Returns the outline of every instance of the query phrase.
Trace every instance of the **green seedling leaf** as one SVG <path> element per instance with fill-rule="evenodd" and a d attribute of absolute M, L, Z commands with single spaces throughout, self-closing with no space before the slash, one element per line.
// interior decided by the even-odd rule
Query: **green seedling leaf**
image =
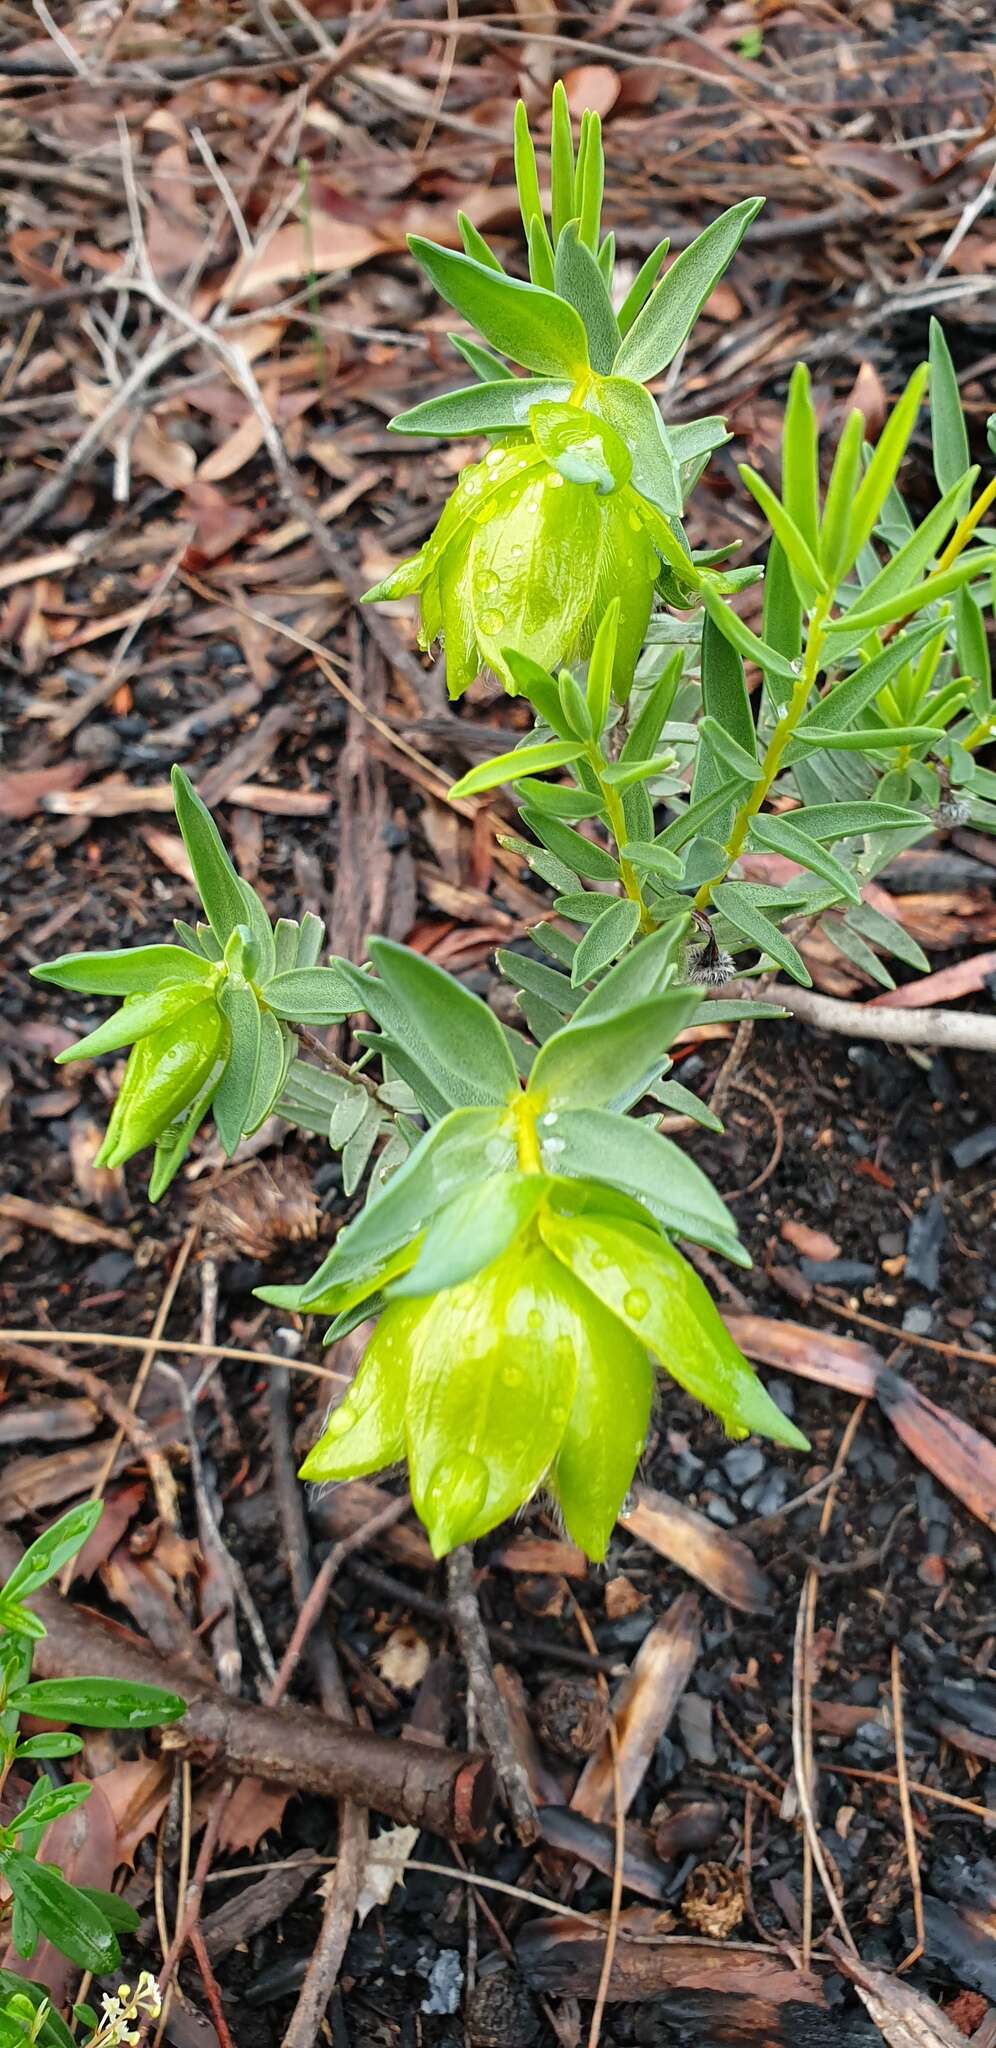
<path fill-rule="evenodd" d="M 825 843 L 882 832 L 903 831 L 915 827 L 930 829 L 929 821 L 920 812 L 888 802 L 845 802 L 837 804 L 813 805 L 804 807 L 791 813 L 791 824 L 809 838 Z"/>
<path fill-rule="evenodd" d="M 741 1267 L 750 1267 L 750 1257 L 738 1238 L 736 1221 L 705 1175 L 681 1148 L 655 1130 L 652 1124 L 596 1107 L 560 1111 L 556 1124 L 547 1134 L 541 1126 L 541 1150 L 548 1170 L 605 1183 L 638 1200 L 665 1230 L 706 1245 Z"/>
<path fill-rule="evenodd" d="M 835 587 L 854 560 L 857 549 L 851 547 L 851 514 L 860 470 L 864 433 L 864 415 L 855 408 L 849 415 L 839 438 L 826 494 L 820 537 L 820 555 L 830 586 Z"/>
<path fill-rule="evenodd" d="M 407 1014 L 416 1030 L 434 1048 L 460 1093 L 458 1100 L 468 1105 L 503 1104 L 518 1085 L 518 1076 L 502 1027 L 487 1005 L 439 967 L 411 949 L 382 938 L 369 941 L 369 953 L 388 992 Z"/>
<path fill-rule="evenodd" d="M 588 400 L 589 408 L 598 413 L 619 435 L 631 455 L 633 488 L 670 519 L 679 520 L 682 508 L 682 490 L 678 462 L 655 400 L 642 386 L 624 378 L 608 375 L 598 381 Z M 672 549 L 677 545 L 672 535 Z"/>
<path fill-rule="evenodd" d="M 472 339 L 454 331 L 447 334 L 447 339 L 471 369 L 478 380 L 483 383 L 504 380 L 514 383 L 518 381 L 513 372 L 497 355 Z M 389 423 L 393 429 L 395 421 Z"/>
<path fill-rule="evenodd" d="M 244 983 L 230 981 L 222 986 L 219 1001 L 230 1027 L 230 1048 L 226 1064 L 213 1098 L 213 1115 L 220 1142 L 227 1157 L 232 1157 L 240 1142 L 250 1113 L 260 1046 L 261 1024 L 259 1003 L 253 989 Z"/>
<path fill-rule="evenodd" d="M 725 768 L 732 774 L 750 784 L 761 779 L 762 769 L 753 750 L 749 752 L 740 746 L 714 717 L 708 714 L 701 720 L 700 731 L 703 739 L 709 743 Z"/>
<path fill-rule="evenodd" d="M 604 181 L 604 152 L 601 135 L 601 120 L 597 112 L 591 112 L 587 132 L 583 164 L 579 164 L 576 179 L 575 203 L 580 215 L 580 239 L 594 257 L 598 249 Z"/>
<path fill-rule="evenodd" d="M 619 598 L 614 596 L 602 617 L 595 638 L 589 662 L 586 690 L 587 709 L 593 735 L 597 737 L 602 733 L 610 706 L 620 604 Z"/>
<path fill-rule="evenodd" d="M 870 538 L 907 448 L 927 385 L 929 373 L 928 365 L 924 362 L 913 372 L 902 395 L 886 421 L 853 502 L 848 528 L 848 553 L 852 562 Z"/>
<path fill-rule="evenodd" d="M 797 735 L 804 745 L 812 745 L 834 751 L 869 753 L 931 743 L 939 739 L 938 727 L 918 726 L 881 726 L 836 732 L 828 728 L 814 735 Z"/>
<path fill-rule="evenodd" d="M 553 88 L 551 108 L 551 221 L 554 244 L 559 240 L 560 233 L 575 213 L 574 194 L 574 156 L 569 105 L 562 81 L 557 80 Z"/>
<path fill-rule="evenodd" d="M 872 632 L 896 619 L 912 616 L 927 605 L 949 596 L 974 577 L 989 573 L 996 565 L 996 549 L 984 549 L 962 555 L 950 568 L 937 572 L 909 589 L 867 609 L 861 601 L 841 617 L 830 622 L 827 630 L 835 658 L 840 658 Z"/>
<path fill-rule="evenodd" d="M 245 891 L 212 817 L 181 768 L 173 766 L 172 780 L 176 817 L 193 870 L 195 882 L 211 928 L 219 944 L 224 947 L 237 925 L 248 923 Z"/>

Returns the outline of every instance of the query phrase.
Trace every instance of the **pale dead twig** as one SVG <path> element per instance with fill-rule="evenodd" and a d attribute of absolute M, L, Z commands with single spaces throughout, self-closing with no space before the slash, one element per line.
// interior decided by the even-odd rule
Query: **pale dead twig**
<path fill-rule="evenodd" d="M 794 1775 L 803 1826 L 803 1968 L 809 1970 L 812 1946 L 813 1864 L 818 1871 L 831 1911 L 844 1939 L 853 1953 L 857 1953 L 820 1844 L 813 1806 L 814 1766 L 812 1732 L 811 1678 L 815 1607 L 819 1581 L 817 1571 L 810 1565 L 804 1583 L 795 1632 L 792 1684 L 793 1709 L 792 1732 Z M 833 1467 L 833 1483 L 824 1501 L 819 1528 L 820 1539 L 825 1535 L 833 1515 L 837 1492 L 850 1450 L 868 1404 L 867 1399 L 857 1401 L 843 1434 Z"/>
<path fill-rule="evenodd" d="M 491 1752 L 517 1837 L 526 1847 L 537 1838 L 537 1826 L 535 1809 L 527 1776 L 514 1747 L 503 1702 L 496 1686 L 490 1652 L 475 1590 L 472 1546 L 460 1545 L 447 1557 L 447 1597 L 454 1630 L 467 1673 L 468 1687 L 475 1695 L 482 1736 Z"/>
<path fill-rule="evenodd" d="M 157 1339 L 154 1350 L 215 1359 L 227 1359 L 261 1366 L 278 1367 L 332 1382 L 340 1386 L 348 1384 L 348 1376 L 329 1368 L 270 1352 L 194 1341 Z M 111 1332 L 93 1332 L 0 1328 L 0 1343 L 79 1345 L 101 1348 L 106 1347 L 147 1352 L 147 1338 L 126 1336 Z"/>
<path fill-rule="evenodd" d="M 915 1963 L 924 1952 L 926 1936 L 919 1860 L 910 1795 L 905 1747 L 901 1663 L 898 1645 L 893 1644 L 891 1655 L 891 1685 L 894 1735 L 900 1807 L 902 1813 L 905 1843 L 910 1873 L 916 1941 L 915 1946 L 898 1966 L 897 1974 L 901 1974 Z"/>
<path fill-rule="evenodd" d="M 935 1046 L 961 1050 L 996 1051 L 996 1016 L 944 1008 L 902 1009 L 876 1006 L 839 1000 L 813 990 L 777 983 L 768 991 L 768 1000 L 777 1003 L 808 1024 L 853 1038 L 866 1038 L 894 1044 Z"/>

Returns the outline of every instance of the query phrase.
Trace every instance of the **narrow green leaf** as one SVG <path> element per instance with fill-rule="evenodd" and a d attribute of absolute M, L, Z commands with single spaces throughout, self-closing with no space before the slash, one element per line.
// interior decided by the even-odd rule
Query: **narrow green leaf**
<path fill-rule="evenodd" d="M 782 445 L 782 493 L 785 510 L 815 563 L 819 554 L 819 436 L 816 416 L 812 401 L 810 373 L 806 364 L 800 361 L 794 367 L 790 381 Z"/>
<path fill-rule="evenodd" d="M 575 308 L 582 320 L 586 331 L 592 369 L 600 373 L 609 373 L 619 346 L 619 330 L 605 283 L 595 258 L 581 237 L 578 222 L 570 221 L 562 232 L 557 245 L 554 270 L 554 282 L 557 293 Z"/>
<path fill-rule="evenodd" d="M 551 110 L 551 220 L 553 239 L 555 245 L 563 228 L 574 214 L 574 157 L 569 106 L 563 81 L 557 80 L 553 88 Z"/>
<path fill-rule="evenodd" d="M 864 415 L 856 409 L 849 414 L 839 438 L 825 498 L 820 538 L 821 560 L 830 584 L 835 587 L 854 559 L 857 550 L 850 547 L 851 515 L 860 469 L 864 432 Z"/>
<path fill-rule="evenodd" d="M 848 869 L 817 841 L 809 838 L 792 823 L 792 814 L 784 816 L 762 813 L 751 819 L 750 840 L 763 849 L 770 849 L 783 855 L 835 885 L 845 897 L 856 904 L 860 901 L 860 890 L 857 882 Z"/>
<path fill-rule="evenodd" d="M 540 215 L 533 217 L 528 230 L 528 263 L 531 282 L 552 293 L 555 283 L 555 260 L 545 222 Z"/>
<path fill-rule="evenodd" d="M 174 766 L 171 775 L 177 820 L 192 867 L 196 886 L 211 928 L 223 947 L 238 924 L 248 924 L 246 900 L 242 884 L 210 813 L 179 766 Z"/>
<path fill-rule="evenodd" d="M 615 253 L 615 234 L 610 231 L 605 237 L 598 252 L 597 259 L 598 267 L 608 290 L 611 294 L 614 271 Z"/>
<path fill-rule="evenodd" d="M 604 816 L 604 801 L 600 795 L 533 777 L 527 781 L 513 785 L 517 801 L 543 813 L 564 820 L 575 821 Z"/>
<path fill-rule="evenodd" d="M 103 1508 L 100 1502 L 88 1501 L 70 1510 L 41 1534 L 26 1550 L 0 1591 L 0 1600 L 5 1603 L 22 1600 L 56 1575 L 68 1561 L 78 1553 L 101 1518 Z"/>
<path fill-rule="evenodd" d="M 488 383 L 496 380 L 518 382 L 513 373 L 495 353 L 470 338 L 451 331 L 447 333 L 447 339 L 472 370 L 479 382 Z M 395 428 L 396 423 L 393 419 L 388 426 Z"/>
<path fill-rule="evenodd" d="M 795 683 L 796 675 L 793 665 L 774 649 L 766 645 L 723 600 L 710 582 L 704 581 L 701 592 L 704 604 L 710 618 L 719 631 L 744 658 L 752 661 L 767 672 L 771 672 Z"/>
<path fill-rule="evenodd" d="M 548 1137 L 553 1140 L 547 1161 L 548 1170 L 605 1183 L 639 1200 L 665 1230 L 708 1246 L 742 1267 L 750 1267 L 750 1256 L 738 1240 L 736 1221 L 705 1175 L 688 1154 L 646 1122 L 597 1107 L 561 1111 Z M 541 1151 L 548 1134 L 541 1128 Z"/>
<path fill-rule="evenodd" d="M 680 519 L 682 505 L 681 481 L 677 462 L 656 402 L 648 391 L 626 379 L 611 376 L 601 378 L 588 399 L 589 407 L 608 422 L 621 437 L 632 457 L 632 483 L 635 491 L 670 518 Z"/>
<path fill-rule="evenodd" d="M 929 743 L 938 740 L 939 728 L 929 726 L 902 726 L 892 727 L 884 724 L 879 726 L 838 731 L 826 728 L 817 733 L 796 735 L 804 744 L 844 752 L 867 753 Z"/>
<path fill-rule="evenodd" d="M 552 1185 L 547 1175 L 509 1173 L 487 1178 L 461 1192 L 455 1200 L 439 1212 L 428 1229 L 414 1266 L 386 1289 L 387 1299 L 426 1297 L 466 1281 L 502 1255 L 529 1222 Z"/>
<path fill-rule="evenodd" d="M 641 1096 L 650 1080 L 658 1077 L 671 1041 L 696 1013 L 702 997 L 697 989 L 669 988 L 663 993 L 603 1017 L 574 1019 L 541 1047 L 530 1076 L 529 1091 L 543 1098 L 547 1115 L 574 1106 L 625 1108 Z M 555 1126 L 541 1123 L 541 1138 L 557 1138 Z M 550 1158 L 556 1155 L 555 1143 Z"/>
<path fill-rule="evenodd" d="M 897 919 L 885 915 L 870 904 L 863 903 L 848 914 L 848 925 L 873 944 L 891 954 L 919 972 L 929 973 L 931 963 L 925 952 Z"/>
<path fill-rule="evenodd" d="M 596 738 L 602 734 L 610 704 L 620 602 L 617 595 L 611 601 L 603 615 L 597 630 L 589 662 L 586 689 L 586 697 L 592 732 Z"/>
<path fill-rule="evenodd" d="M 641 939 L 584 997 L 575 1014 L 578 1022 L 590 1022 L 596 1019 L 610 1017 L 627 1006 L 661 994 L 674 983 L 683 957 L 684 942 L 690 920 L 687 908 L 682 906 L 681 914 L 672 917 L 656 931 Z"/>
<path fill-rule="evenodd" d="M 677 855 L 655 841 L 645 842 L 626 842 L 621 851 L 623 857 L 642 873 L 662 876 L 665 880 L 681 881 L 684 873 L 684 864 Z"/>
<path fill-rule="evenodd" d="M 815 741 L 824 729 L 839 730 L 848 728 L 894 678 L 907 661 L 916 660 L 937 629 L 929 624 L 896 637 L 878 654 L 845 679 L 834 683 L 801 721 L 788 754 L 790 760 L 797 741 Z"/>
<path fill-rule="evenodd" d="M 395 416 L 389 423 L 390 431 L 402 434 L 421 434 L 458 437 L 514 429 L 528 424 L 528 414 L 534 404 L 542 402 L 564 402 L 570 395 L 571 382 L 497 375 L 492 370 L 491 379 L 423 402 Z"/>
<path fill-rule="evenodd" d="M 425 1229 L 434 1216 L 463 1190 L 479 1181 L 486 1146 L 487 1160 L 495 1174 L 509 1169 L 515 1163 L 512 1136 L 503 1136 L 502 1115 L 496 1108 L 453 1110 L 431 1129 L 386 1184 L 366 1204 L 354 1221 L 342 1228 L 325 1260 L 301 1291 L 301 1308 L 324 1301 L 331 1291 L 379 1274 L 388 1259 Z"/>
<path fill-rule="evenodd" d="M 514 141 L 513 152 L 514 170 L 523 227 L 528 239 L 532 220 L 537 217 L 543 220 L 543 209 L 540 194 L 535 152 L 525 103 L 520 99 L 516 104 L 514 119 Z"/>
<path fill-rule="evenodd" d="M 328 1025 L 348 1016 L 356 1006 L 351 984 L 344 979 L 335 964 L 322 967 L 294 968 L 273 977 L 263 991 L 265 1004 L 280 1018 L 306 1025 Z"/>
<path fill-rule="evenodd" d="M 808 837 L 825 843 L 882 832 L 898 831 L 920 826 L 927 831 L 931 823 L 918 812 L 889 802 L 844 803 L 806 806 L 789 814 L 793 825 Z"/>
<path fill-rule="evenodd" d="M 835 656 L 842 645 L 857 644 L 871 632 L 896 619 L 912 616 L 925 606 L 950 595 L 975 576 L 988 573 L 996 564 L 996 548 L 962 555 L 950 568 L 935 573 L 909 589 L 866 610 L 861 603 L 829 624 L 828 635 L 833 637 Z"/>
<path fill-rule="evenodd" d="M 882 569 L 863 588 L 858 602 L 862 614 L 885 600 L 909 590 L 938 553 L 946 535 L 957 515 L 959 499 L 978 475 L 978 467 L 972 467 L 956 482 Z"/>
<path fill-rule="evenodd" d="M 120 1960 L 119 1944 L 105 1916 L 52 1866 L 39 1864 L 33 1856 L 12 1849 L 0 1855 L 0 1867 L 18 1906 L 27 1914 L 54 1947 L 82 1969 L 101 1974 L 116 1967 Z"/>
<path fill-rule="evenodd" d="M 286 1045 L 285 1034 L 276 1015 L 269 1008 L 261 1010 L 259 1045 L 252 1090 L 244 1125 L 245 1133 L 250 1135 L 259 1129 L 274 1107 L 282 1086 L 286 1065 Z"/>
<path fill-rule="evenodd" d="M 409 248 L 442 297 L 480 330 L 485 340 L 504 355 L 544 375 L 577 374 L 589 365 L 584 325 L 575 310 L 553 294 L 537 286 L 499 274 L 470 258 L 415 236 L 409 236 Z"/>
<path fill-rule="evenodd" d="M 576 761 L 584 750 L 582 743 L 559 740 L 539 743 L 510 751 L 478 765 L 455 783 L 447 793 L 451 802 L 482 793 L 506 783 L 515 782 Z"/>
<path fill-rule="evenodd" d="M 465 213 L 457 211 L 457 223 L 465 253 L 483 267 L 498 273 L 504 275 L 504 268 L 496 254 Z"/>
<path fill-rule="evenodd" d="M 892 975 L 861 935 L 850 927 L 846 919 L 828 921 L 825 927 L 826 934 L 841 953 L 871 979 L 887 990 L 893 990 L 896 984 Z"/>
<path fill-rule="evenodd" d="M 655 1100 L 668 1110 L 686 1116 L 702 1127 L 717 1133 L 723 1133 L 724 1124 L 695 1093 L 681 1083 L 667 1079 L 656 1084 L 652 1092 Z"/>
<path fill-rule="evenodd" d="M 261 1024 L 259 1004 L 252 988 L 229 980 L 223 987 L 219 1000 L 230 1027 L 231 1041 L 228 1059 L 213 1099 L 213 1114 L 222 1148 L 229 1159 L 234 1154 L 243 1134 L 253 1098 L 253 1088 L 259 1052 Z"/>
<path fill-rule="evenodd" d="M 971 699 L 977 718 L 987 717 L 993 701 L 992 668 L 986 626 L 982 611 L 970 588 L 965 583 L 957 593 L 955 600 L 956 642 L 959 667 L 972 681 Z"/>
<path fill-rule="evenodd" d="M 933 315 L 930 321 L 929 338 L 931 434 L 934 472 L 940 490 L 945 494 L 964 477 L 970 462 L 969 442 L 956 374 L 942 325 Z"/>
<path fill-rule="evenodd" d="M 410 948 L 380 937 L 369 942 L 369 953 L 388 991 L 405 1009 L 420 1033 L 435 1047 L 461 1088 L 458 1100 L 468 1104 L 501 1104 L 518 1088 L 518 1076 L 502 1027 L 488 1006 L 445 971 Z"/>
<path fill-rule="evenodd" d="M 203 982 L 210 979 L 211 969 L 207 961 L 183 947 L 164 944 L 137 948 L 68 954 L 31 968 L 32 978 L 83 993 L 123 996 L 154 992 L 164 982 Z"/>
<path fill-rule="evenodd" d="M 173 1693 L 150 1685 L 99 1677 L 74 1677 L 37 1681 L 18 1687 L 10 1696 L 8 1704 L 20 1713 L 51 1721 L 69 1721 L 80 1727 L 140 1729 L 159 1726 L 178 1720 L 186 1711 L 187 1701 Z"/>
<path fill-rule="evenodd" d="M 592 112 L 589 125 L 583 172 L 580 181 L 580 239 L 595 258 L 598 249 L 604 182 L 604 152 L 601 134 L 601 120 L 597 112 Z"/>
<path fill-rule="evenodd" d="M 594 880 L 618 880 L 618 861 L 609 851 L 556 819 L 525 808 L 521 812 L 522 820 L 541 842 L 579 876 Z"/>
<path fill-rule="evenodd" d="M 765 571 L 763 596 L 762 639 L 792 664 L 799 659 L 802 643 L 802 605 L 784 551 L 776 538 L 770 544 Z M 777 709 L 788 702 L 791 692 L 786 680 L 767 672 L 765 676 L 765 690 Z"/>
<path fill-rule="evenodd" d="M 907 448 L 930 375 L 928 365 L 924 362 L 913 372 L 902 395 L 886 421 L 853 502 L 849 524 L 848 552 L 852 562 L 871 535 Z"/>
<path fill-rule="evenodd" d="M 720 724 L 717 719 L 708 714 L 701 720 L 700 729 L 703 739 L 707 740 L 726 768 L 734 775 L 749 783 L 760 781 L 762 769 L 754 751 L 749 752 L 738 744 Z"/>
<path fill-rule="evenodd" d="M 804 604 L 811 607 L 815 599 L 825 588 L 824 575 L 801 531 L 763 478 L 746 463 L 737 466 L 742 480 L 764 513 L 793 570 L 797 588 Z"/>
<path fill-rule="evenodd" d="M 530 957 L 508 949 L 498 949 L 495 957 L 500 972 L 517 988 L 535 994 L 558 1010 L 561 1019 L 574 1012 L 582 998 L 572 986 L 568 976 Z"/>
<path fill-rule="evenodd" d="M 656 748 L 662 728 L 668 718 L 683 672 L 683 653 L 679 647 L 666 663 L 664 668 L 644 699 L 631 725 L 619 757 L 620 763 L 650 758 Z"/>
<path fill-rule="evenodd" d="M 670 237 L 664 236 L 643 262 L 620 308 L 618 321 L 621 334 L 624 338 L 649 297 L 662 262 L 670 249 Z"/>
<path fill-rule="evenodd" d="M 650 780 L 667 781 L 668 786 L 675 790 L 684 789 L 684 782 L 675 773 L 677 758 L 672 749 L 665 753 L 643 761 L 635 760 L 615 763 L 602 772 L 602 781 L 609 787 L 628 793 Z M 653 820 L 652 807 L 646 821 L 648 830 L 652 831 Z"/>
<path fill-rule="evenodd" d="M 129 997 L 110 1017 L 82 1038 L 56 1055 L 55 1064 L 63 1065 L 86 1059 L 92 1059 L 134 1043 L 139 1039 L 161 1029 L 173 1020 L 178 1024 L 193 1012 L 203 1012 L 205 1018 L 214 1008 L 214 999 L 204 981 L 198 979 L 171 986 L 167 984 L 147 994 Z"/>
<path fill-rule="evenodd" d="M 742 883 L 722 883 L 713 888 L 713 899 L 725 918 L 758 949 L 772 958 L 795 980 L 806 986 L 812 986 L 811 977 L 800 954 L 792 943 L 764 913 L 757 908 Z"/>
<path fill-rule="evenodd" d="M 764 203 L 762 198 L 751 198 L 727 210 L 688 247 L 675 260 L 629 328 L 613 366 L 614 373 L 646 384 L 672 361 L 686 339 L 704 303 L 724 273 L 746 231 Z"/>
<path fill-rule="evenodd" d="M 572 969 L 572 984 L 577 987 L 601 972 L 624 950 L 639 928 L 640 906 L 626 897 L 610 903 L 590 927 L 578 946 Z"/>
<path fill-rule="evenodd" d="M 700 833 L 704 827 L 736 801 L 740 784 L 739 779 L 731 778 L 688 805 L 658 836 L 655 843 L 673 852 L 677 851 Z"/>

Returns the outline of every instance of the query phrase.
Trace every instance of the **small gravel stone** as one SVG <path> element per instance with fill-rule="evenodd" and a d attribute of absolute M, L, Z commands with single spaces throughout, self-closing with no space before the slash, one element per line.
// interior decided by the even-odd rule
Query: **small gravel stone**
<path fill-rule="evenodd" d="M 902 1324 L 903 1330 L 910 1334 L 919 1335 L 927 1335 L 931 1329 L 933 1318 L 931 1308 L 925 1304 L 914 1304 L 903 1313 Z"/>
<path fill-rule="evenodd" d="M 706 1509 L 708 1517 L 720 1526 L 728 1528 L 736 1526 L 737 1516 L 730 1504 L 721 1498 L 717 1497 L 708 1502 Z"/>
<path fill-rule="evenodd" d="M 858 1286 L 870 1284 L 876 1277 L 876 1268 L 865 1261 L 844 1258 L 831 1260 L 819 1260 L 803 1257 L 799 1263 L 804 1277 L 815 1283 L 843 1286 Z"/>
<path fill-rule="evenodd" d="M 762 1473 L 765 1463 L 764 1455 L 756 1445 L 744 1444 L 733 1447 L 722 1459 L 722 1466 L 730 1483 L 738 1490 Z"/>
<path fill-rule="evenodd" d="M 971 1133 L 950 1147 L 950 1157 L 957 1168 L 963 1169 L 974 1165 L 996 1153 L 996 1122 Z"/>
<path fill-rule="evenodd" d="M 428 1985 L 428 1995 L 421 2003 L 421 2011 L 427 2015 L 452 2015 L 458 2012 L 464 1980 L 464 1971 L 459 1951 L 446 1947 L 440 1950 L 429 1972 Z"/>
<path fill-rule="evenodd" d="M 940 1256 L 945 1234 L 945 1219 L 942 1199 L 939 1195 L 933 1197 L 920 1212 L 914 1215 L 908 1233 L 906 1249 L 905 1279 L 932 1293 L 938 1289 L 940 1274 Z"/>

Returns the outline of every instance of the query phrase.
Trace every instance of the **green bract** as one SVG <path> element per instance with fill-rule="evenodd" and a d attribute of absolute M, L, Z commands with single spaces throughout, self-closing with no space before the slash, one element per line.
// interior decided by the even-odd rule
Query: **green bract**
<path fill-rule="evenodd" d="M 548 668 L 587 657 L 604 610 L 614 596 L 621 600 L 612 683 L 616 696 L 626 697 L 646 630 L 660 562 L 655 543 L 663 517 L 630 483 L 634 462 L 624 442 L 608 423 L 585 409 L 548 401 L 529 408 L 524 431 L 463 471 L 429 542 L 367 595 L 372 601 L 420 593 L 422 646 L 440 638 L 446 651 L 448 694 L 459 698 L 484 666 L 492 669 L 513 694 L 519 688 L 508 657 L 515 653 Z"/>
<path fill-rule="evenodd" d="M 173 784 L 177 816 L 207 920 L 196 928 L 177 922 L 181 943 L 64 956 L 31 970 L 37 979 L 79 992 L 124 997 L 121 1007 L 107 1020 L 57 1056 L 61 1064 L 132 1046 L 122 1083 L 96 1163 L 116 1168 L 150 1145 L 156 1147 L 149 1196 L 157 1200 L 175 1176 L 203 1119 L 212 1107 L 221 1145 L 228 1156 L 270 1113 L 282 1093 L 298 1046 L 289 1019 L 301 1026 L 332 1022 L 346 1013 L 350 998 L 337 968 L 317 966 L 325 927 L 310 913 L 299 923 L 281 919 L 274 928 L 256 891 L 239 877 L 210 815 L 180 768 L 173 768 Z"/>
<path fill-rule="evenodd" d="M 439 1214 L 430 1232 L 367 1276 L 368 1295 L 385 1288 L 388 1298 L 352 1386 L 301 1470 L 305 1479 L 324 1481 L 354 1478 L 407 1458 L 412 1495 L 437 1556 L 490 1530 L 544 1485 L 559 1502 L 569 1534 L 594 1558 L 601 1560 L 646 1441 L 655 1362 L 717 1414 L 734 1437 L 756 1431 L 800 1449 L 807 1443 L 772 1401 L 726 1331 L 702 1283 L 644 1209 L 596 1181 L 514 1170 L 478 1180 Z M 327 1288 L 315 1306 L 340 1314 L 360 1290 Z"/>

